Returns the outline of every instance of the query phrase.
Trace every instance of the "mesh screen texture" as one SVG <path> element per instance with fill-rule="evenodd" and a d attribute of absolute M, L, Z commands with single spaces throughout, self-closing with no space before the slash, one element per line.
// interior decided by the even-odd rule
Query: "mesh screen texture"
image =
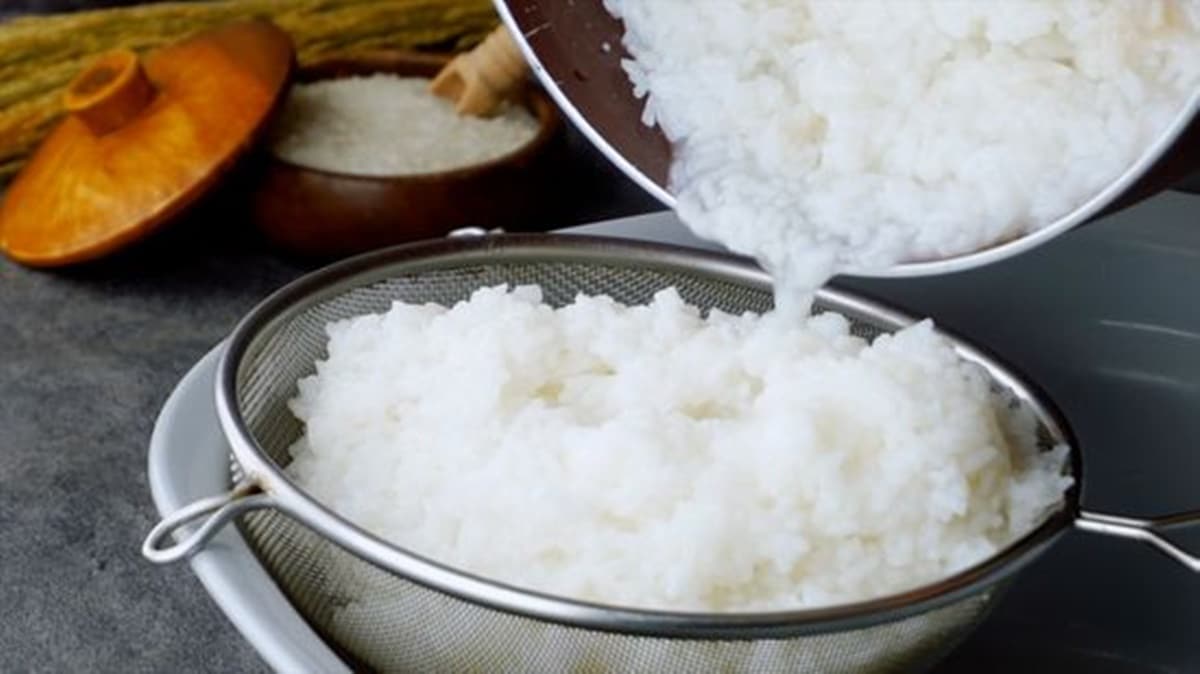
<path fill-rule="evenodd" d="M 277 582 L 314 628 L 352 660 L 355 668 L 383 672 L 865 672 L 909 672 L 930 665 L 956 645 L 986 616 L 996 590 L 978 594 L 939 609 L 862 629 L 784 639 L 744 640 L 665 639 L 583 629 L 497 611 L 418 585 L 367 562 L 277 512 L 264 512 L 248 516 L 244 529 Z"/>
<path fill-rule="evenodd" d="M 996 591 L 981 593 L 934 611 L 857 630 L 773 640 L 711 640 L 660 638 L 591 630 L 498 611 L 421 586 L 366 561 L 278 512 L 266 511 L 243 516 L 241 526 L 247 540 L 288 597 L 313 627 L 361 668 L 379 671 L 457 672 L 627 671 L 818 672 L 908 671 L 936 658 L 966 634 L 985 613 Z M 546 301 L 560 307 L 580 293 L 605 294 L 627 304 L 647 303 L 657 291 L 674 285 L 685 300 L 706 310 L 763 312 L 773 307 L 771 292 L 711 275 L 626 265 L 576 262 L 500 263 L 408 273 L 346 289 L 333 297 L 296 307 L 259 334 L 246 351 L 238 372 L 237 399 L 251 436 L 279 468 L 289 461 L 288 449 L 303 430 L 286 406 L 296 392 L 296 382 L 315 371 L 314 363 L 325 356 L 327 323 L 388 308 L 395 301 L 453 304 L 482 286 L 539 283 Z M 856 334 L 870 338 L 888 329 L 863 316 L 849 315 Z"/>

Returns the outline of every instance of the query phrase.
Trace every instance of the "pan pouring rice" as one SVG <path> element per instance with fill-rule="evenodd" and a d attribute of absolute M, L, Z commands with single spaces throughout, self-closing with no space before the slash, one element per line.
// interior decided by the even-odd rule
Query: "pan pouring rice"
<path fill-rule="evenodd" d="M 1041 228 L 1085 203 L 1131 166 L 1200 90 L 1200 0 L 1008 0 L 987 2 L 940 0 L 603 0 L 607 9 L 623 21 L 629 58 L 624 64 L 637 95 L 645 97 L 645 122 L 659 125 L 675 149 L 669 182 L 681 217 L 696 233 L 759 259 L 795 292 L 811 291 L 838 271 L 883 269 L 897 263 L 969 253 Z"/>
<path fill-rule="evenodd" d="M 1065 446 L 1039 452 L 1032 414 L 997 398 L 984 375 L 925 321 L 869 343 L 850 334 L 846 318 L 800 312 L 815 288 L 841 269 L 878 269 L 906 260 L 962 254 L 1038 228 L 1084 203 L 1135 161 L 1200 85 L 1200 1 L 1013 0 L 1002 2 L 759 0 L 602 0 L 626 24 L 627 72 L 646 105 L 646 123 L 658 123 L 675 146 L 671 182 L 682 218 L 698 233 L 758 258 L 776 276 L 778 313 L 704 316 L 669 289 L 642 307 L 584 295 L 562 309 L 546 305 L 537 287 L 485 288 L 453 307 L 395 304 L 390 311 L 331 324 L 328 356 L 300 386 L 291 408 L 306 428 L 288 470 L 301 486 L 351 520 L 404 548 L 463 570 L 528 589 L 626 607 L 712 611 L 800 609 L 871 599 L 936 581 L 992 556 L 1036 526 L 1069 488 Z"/>
<path fill-rule="evenodd" d="M 927 321 L 869 343 L 850 334 L 847 319 L 830 313 L 799 322 L 778 314 L 732 316 L 714 311 L 706 318 L 667 289 L 646 306 L 625 306 L 604 297 L 581 297 L 558 310 L 544 303 L 537 287 L 482 289 L 454 307 L 396 304 L 386 313 L 353 318 L 329 325 L 328 357 L 301 384 L 291 407 L 306 429 L 287 471 L 300 486 L 350 520 L 412 552 L 497 580 L 562 596 L 633 607 L 725 611 L 814 607 L 877 597 L 939 579 L 987 558 L 1035 526 L 1072 481 L 1063 474 L 1066 448 L 1038 453 L 1032 415 L 999 401 L 977 367 L 961 359 Z"/>

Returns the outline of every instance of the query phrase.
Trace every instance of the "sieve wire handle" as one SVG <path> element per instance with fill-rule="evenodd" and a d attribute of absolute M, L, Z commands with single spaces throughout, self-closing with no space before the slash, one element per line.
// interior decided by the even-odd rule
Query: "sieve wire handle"
<path fill-rule="evenodd" d="M 245 512 L 275 506 L 274 499 L 261 491 L 257 484 L 250 481 L 242 481 L 225 494 L 200 499 L 182 507 L 166 516 L 148 534 L 142 545 L 142 555 L 151 562 L 158 564 L 171 563 L 191 556 L 204 546 L 220 529 L 232 519 Z M 208 517 L 199 527 L 182 537 L 176 538 L 174 534 L 187 525 L 203 517 Z"/>
<path fill-rule="evenodd" d="M 1107 536 L 1139 541 L 1150 545 L 1192 571 L 1200 574 L 1200 556 L 1188 552 L 1163 536 L 1163 532 L 1173 527 L 1200 524 L 1200 511 L 1185 512 L 1158 518 L 1144 519 L 1085 512 L 1080 513 L 1075 522 L 1075 527 L 1083 531 L 1087 531 Z"/>

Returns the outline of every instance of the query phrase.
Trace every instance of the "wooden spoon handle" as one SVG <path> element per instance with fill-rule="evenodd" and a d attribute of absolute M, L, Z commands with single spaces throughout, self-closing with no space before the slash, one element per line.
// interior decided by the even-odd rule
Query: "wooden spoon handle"
<path fill-rule="evenodd" d="M 501 25 L 473 50 L 456 57 L 435 77 L 430 86 L 430 91 L 435 95 L 454 101 L 459 114 L 479 116 L 489 116 L 497 112 L 504 102 L 515 94 L 527 79 L 528 67 L 516 43 L 505 27 Z"/>

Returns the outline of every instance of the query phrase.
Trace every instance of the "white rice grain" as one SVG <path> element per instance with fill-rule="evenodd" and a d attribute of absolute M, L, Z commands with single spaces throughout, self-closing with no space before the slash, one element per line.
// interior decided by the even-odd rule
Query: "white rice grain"
<path fill-rule="evenodd" d="M 1058 502 L 1071 479 L 1062 475 L 1065 447 L 1038 455 L 1031 414 L 1010 412 L 994 398 L 980 369 L 962 360 L 927 321 L 869 343 L 850 334 L 846 319 L 828 313 L 797 324 L 775 314 L 734 316 L 715 312 L 705 320 L 673 290 L 661 291 L 648 306 L 625 306 L 603 297 L 583 297 L 560 310 L 545 305 L 536 287 L 482 289 L 452 308 L 395 304 L 390 311 L 331 324 L 327 357 L 301 385 L 291 408 L 306 427 L 287 472 L 312 495 L 358 525 L 413 552 L 500 581 L 565 596 L 625 606 L 718 611 L 813 607 L 877 597 L 933 581 L 985 559 L 1031 529 Z"/>
<path fill-rule="evenodd" d="M 503 156 L 532 141 L 538 130 L 538 121 L 522 106 L 509 106 L 492 119 L 459 115 L 451 102 L 428 93 L 429 80 L 377 74 L 368 76 L 330 79 L 294 86 L 273 131 L 272 150 L 278 157 L 305 167 L 341 173 L 368 176 L 391 176 L 433 173 L 480 164 Z"/>
<path fill-rule="evenodd" d="M 670 182 L 682 219 L 700 235 L 760 259 L 798 293 L 812 290 L 840 270 L 876 271 L 901 262 L 960 255 L 1036 230 L 1089 200 L 1135 162 L 1200 88 L 1200 3 L 1196 0 L 1005 0 L 999 1 L 891 0 L 603 0 L 607 8 L 625 22 L 624 44 L 634 58 L 624 64 L 636 95 L 646 97 L 644 121 L 658 124 L 675 147 Z"/>

